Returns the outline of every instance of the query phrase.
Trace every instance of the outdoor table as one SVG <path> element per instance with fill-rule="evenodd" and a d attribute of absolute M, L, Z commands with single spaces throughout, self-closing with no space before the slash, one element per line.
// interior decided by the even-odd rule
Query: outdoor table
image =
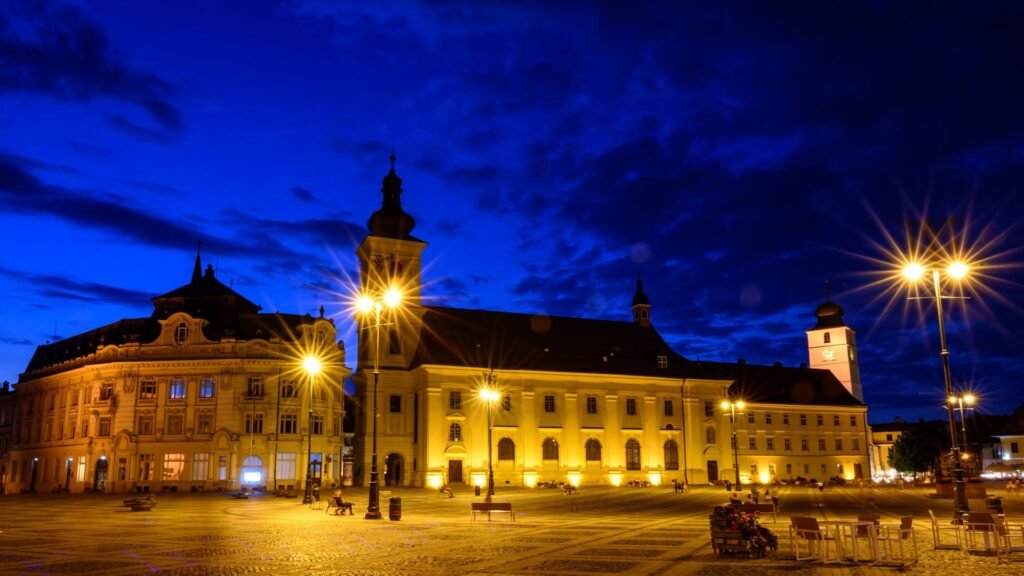
<path fill-rule="evenodd" d="M 868 538 L 870 557 L 863 560 L 877 560 L 877 532 L 878 526 L 872 521 L 850 520 L 823 520 L 818 523 L 826 527 L 831 526 L 835 528 L 836 537 L 839 544 L 841 557 L 846 555 L 846 539 L 851 540 L 850 552 L 852 561 L 856 562 L 860 561 L 859 540 L 863 537 Z M 861 535 L 857 533 L 862 526 L 865 530 L 866 535 Z"/>

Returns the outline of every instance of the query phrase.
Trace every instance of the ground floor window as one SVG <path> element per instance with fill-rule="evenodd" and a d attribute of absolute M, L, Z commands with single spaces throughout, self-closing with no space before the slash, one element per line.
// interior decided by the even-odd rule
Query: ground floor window
<path fill-rule="evenodd" d="M 81 482 L 85 482 L 86 468 L 86 456 L 80 456 L 78 462 L 76 478 L 76 481 Z"/>
<path fill-rule="evenodd" d="M 162 480 L 167 481 L 176 481 L 182 479 L 185 466 L 185 455 L 181 453 L 169 453 L 164 455 L 162 475 Z"/>
<path fill-rule="evenodd" d="M 154 468 L 155 458 L 153 454 L 141 454 L 139 458 L 139 481 L 149 481 L 154 480 L 155 473 Z"/>
<path fill-rule="evenodd" d="M 640 447 L 639 442 L 634 439 L 631 439 L 626 442 L 625 450 L 626 462 L 626 470 L 640 470 L 641 466 Z"/>
<path fill-rule="evenodd" d="M 207 480 L 209 473 L 209 465 L 210 455 L 207 453 L 193 453 L 192 474 L 191 476 L 193 480 Z"/>
<path fill-rule="evenodd" d="M 228 472 L 228 458 L 225 454 L 218 457 L 218 480 L 227 480 Z"/>
<path fill-rule="evenodd" d="M 295 479 L 296 477 L 295 469 L 296 461 L 296 453 L 278 453 L 277 455 L 276 478 L 280 480 L 283 479 Z"/>

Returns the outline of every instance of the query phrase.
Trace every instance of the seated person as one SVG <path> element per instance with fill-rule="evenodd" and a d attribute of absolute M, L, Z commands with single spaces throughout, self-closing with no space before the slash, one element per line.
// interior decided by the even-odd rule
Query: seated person
<path fill-rule="evenodd" d="M 449 498 L 453 497 L 453 492 L 451 488 L 445 483 L 440 487 L 439 491 L 440 495 L 449 497 Z"/>
<path fill-rule="evenodd" d="M 342 492 L 340 489 L 335 489 L 332 496 L 333 505 L 336 507 L 335 515 L 344 515 L 347 509 L 351 516 L 354 514 L 352 507 L 352 503 L 343 501 Z"/>

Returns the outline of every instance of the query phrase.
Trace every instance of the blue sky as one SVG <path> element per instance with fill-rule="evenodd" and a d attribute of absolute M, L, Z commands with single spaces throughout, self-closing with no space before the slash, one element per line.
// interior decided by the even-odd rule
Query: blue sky
<path fill-rule="evenodd" d="M 643 275 L 656 327 L 687 358 L 794 365 L 807 360 L 805 338 L 827 279 L 858 336 L 865 394 L 874 420 L 944 416 L 935 314 L 878 285 L 889 234 L 901 245 L 906 221 L 955 219 L 958 234 L 985 256 L 985 286 L 968 301 L 950 301 L 949 334 L 953 379 L 980 392 L 986 412 L 1005 413 L 1020 403 L 1022 241 L 1024 133 L 1024 11 L 1017 3 L 594 2 L 259 2 L 15 2 L 0 6 L 0 228 L 0 377 L 15 381 L 37 345 L 128 317 L 149 315 L 151 298 L 187 282 L 198 239 L 220 278 L 268 311 L 314 314 L 322 303 L 353 343 L 348 314 L 331 295 L 354 269 L 353 249 L 363 237 L 394 145 L 406 211 L 417 218 L 416 236 L 427 241 L 427 296 L 446 305 L 627 320 L 637 271 Z"/>

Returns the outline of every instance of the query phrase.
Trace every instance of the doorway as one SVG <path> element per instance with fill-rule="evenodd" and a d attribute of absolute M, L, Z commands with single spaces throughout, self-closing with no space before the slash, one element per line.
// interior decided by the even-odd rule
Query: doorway
<path fill-rule="evenodd" d="M 403 467 L 404 463 L 402 456 L 396 453 L 390 453 L 385 460 L 385 486 L 402 486 Z"/>
<path fill-rule="evenodd" d="M 96 491 L 103 492 L 108 478 L 108 462 L 105 457 L 101 457 L 96 464 L 94 475 L 94 490 Z"/>
<path fill-rule="evenodd" d="M 716 460 L 708 460 L 707 464 L 708 482 L 714 484 L 719 480 L 718 464 Z"/>
<path fill-rule="evenodd" d="M 448 471 L 448 484 L 463 483 L 462 464 L 462 460 L 449 460 Z"/>

